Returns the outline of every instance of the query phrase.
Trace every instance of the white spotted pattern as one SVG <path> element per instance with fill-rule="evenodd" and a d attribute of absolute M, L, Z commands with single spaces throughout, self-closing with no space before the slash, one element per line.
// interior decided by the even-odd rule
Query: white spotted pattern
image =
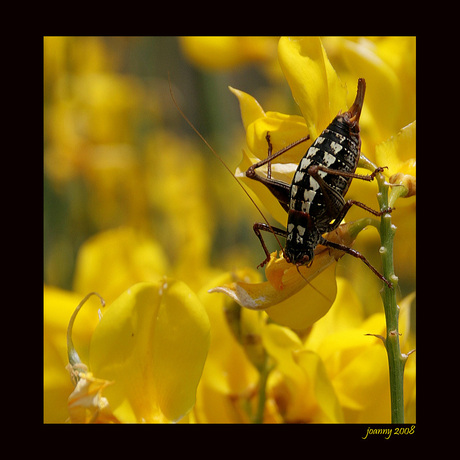
<path fill-rule="evenodd" d="M 337 158 L 333 155 L 325 151 L 324 156 L 323 164 L 326 168 L 327 167 L 331 166 L 335 162 Z"/>
<path fill-rule="evenodd" d="M 305 189 L 304 194 L 304 201 L 307 202 L 312 202 L 312 201 L 316 194 L 316 191 L 312 190 L 309 190 Z"/>
<path fill-rule="evenodd" d="M 333 141 L 332 141 L 330 145 L 331 148 L 334 152 L 336 154 L 340 151 L 341 151 L 343 147 L 339 144 Z"/>
<path fill-rule="evenodd" d="M 296 182 L 297 183 L 302 181 L 305 175 L 305 172 L 299 171 L 297 171 L 294 178 L 294 182 Z"/>
<path fill-rule="evenodd" d="M 299 170 L 306 171 L 310 165 L 311 162 L 309 158 L 305 157 L 301 160 L 301 161 Z"/>

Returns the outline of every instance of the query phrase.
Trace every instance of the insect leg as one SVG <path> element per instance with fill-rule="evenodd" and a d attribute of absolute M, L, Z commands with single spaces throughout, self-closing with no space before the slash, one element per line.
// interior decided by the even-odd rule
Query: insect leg
<path fill-rule="evenodd" d="M 326 169 L 320 165 L 313 165 L 308 168 L 308 172 L 318 183 L 323 193 L 326 209 L 329 215 L 334 218 L 334 222 L 331 223 L 327 231 L 331 231 L 338 227 L 352 205 L 356 205 L 376 216 L 380 216 L 384 214 L 392 211 L 392 208 L 381 211 L 376 211 L 364 204 L 355 200 L 349 200 L 345 202 L 342 195 L 325 182 L 323 178 L 318 173 L 319 170 L 328 171 L 332 171 L 337 175 L 345 175 L 347 176 L 352 173 L 349 173 Z M 358 178 L 366 177 L 370 177 L 380 171 L 383 168 L 377 168 L 371 175 L 367 176 L 353 175 L 354 177 L 358 176 Z"/>
<path fill-rule="evenodd" d="M 249 175 L 254 173 L 254 170 L 270 162 L 274 159 L 288 151 L 301 143 L 306 141 L 310 139 L 310 136 L 308 135 L 294 142 L 283 148 L 277 152 L 272 154 L 272 145 L 270 141 L 270 137 L 269 132 L 267 132 L 266 139 L 268 143 L 268 157 L 250 166 L 246 172 L 246 174 L 249 178 Z"/>
<path fill-rule="evenodd" d="M 267 178 L 270 179 L 271 179 L 271 160 L 273 147 L 271 143 L 270 136 L 269 132 L 267 130 L 266 139 L 268 146 L 267 158 L 270 159 L 267 164 Z"/>
<path fill-rule="evenodd" d="M 245 173 L 246 177 L 260 182 L 265 185 L 280 203 L 283 208 L 287 211 L 289 210 L 290 190 L 290 184 L 271 178 L 271 161 L 299 144 L 309 139 L 309 135 L 285 147 L 272 155 L 272 146 L 269 133 L 267 132 L 266 138 L 268 145 L 268 157 L 250 166 Z M 267 177 L 257 174 L 255 170 L 268 163 Z"/>
<path fill-rule="evenodd" d="M 393 287 L 392 283 L 387 280 L 383 275 L 378 272 L 362 254 L 355 250 L 349 247 L 336 243 L 331 242 L 323 238 L 321 238 L 320 244 L 340 250 L 345 252 L 351 255 L 356 258 L 361 259 L 371 270 L 379 279 L 386 283 L 391 290 Z"/>
<path fill-rule="evenodd" d="M 257 268 L 264 266 L 270 259 L 270 254 L 266 246 L 260 230 L 266 231 L 271 233 L 275 233 L 277 235 L 285 237 L 287 236 L 287 231 L 262 223 L 254 223 L 253 228 L 255 233 L 259 239 L 262 246 L 266 255 L 266 259 L 259 264 Z"/>
<path fill-rule="evenodd" d="M 378 167 L 369 175 L 362 175 L 349 172 L 336 170 L 328 168 L 322 165 L 313 165 L 309 167 L 308 172 L 311 175 L 316 178 L 315 176 L 319 170 L 326 172 L 326 173 L 336 175 L 369 181 L 371 181 L 375 178 L 376 174 L 382 172 L 386 167 Z"/>
<path fill-rule="evenodd" d="M 387 213 L 391 213 L 394 208 L 385 209 L 381 211 L 377 211 L 369 207 L 363 203 L 359 202 L 355 200 L 348 200 L 343 207 L 333 222 L 329 226 L 326 231 L 329 232 L 337 228 L 345 217 L 347 213 L 351 206 L 355 205 L 365 210 L 378 217 L 383 215 Z"/>
<path fill-rule="evenodd" d="M 326 209 L 328 216 L 335 219 L 335 216 L 342 211 L 344 206 L 346 205 L 343 196 L 337 191 L 324 181 L 324 180 L 318 173 L 320 166 L 318 165 L 312 165 L 307 170 L 308 174 L 315 179 L 320 187 L 323 194 Z M 339 225 L 338 225 L 333 228 L 335 228 Z M 339 222 L 343 219 L 343 217 Z"/>

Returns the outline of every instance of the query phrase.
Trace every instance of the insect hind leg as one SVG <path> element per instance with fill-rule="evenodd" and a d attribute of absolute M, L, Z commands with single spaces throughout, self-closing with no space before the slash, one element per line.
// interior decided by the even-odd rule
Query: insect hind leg
<path fill-rule="evenodd" d="M 290 188 L 290 184 L 271 178 L 271 161 L 299 144 L 309 139 L 309 135 L 308 135 L 285 147 L 276 153 L 272 154 L 273 147 L 270 140 L 270 135 L 268 131 L 266 137 L 268 148 L 268 157 L 250 166 L 245 173 L 246 177 L 260 182 L 267 187 L 274 197 L 278 200 L 280 204 L 286 212 L 289 210 Z M 266 164 L 267 164 L 267 177 L 257 174 L 256 170 Z"/>
<path fill-rule="evenodd" d="M 336 243 L 331 242 L 323 238 L 322 237 L 320 244 L 340 250 L 345 252 L 351 255 L 356 258 L 360 259 L 370 268 L 373 273 L 391 289 L 393 288 L 393 284 L 389 281 L 374 267 L 370 263 L 366 258 L 366 257 L 357 251 L 347 246 Z"/>
<path fill-rule="evenodd" d="M 342 171 L 328 168 L 322 165 L 314 165 L 309 167 L 308 173 L 316 178 L 318 171 L 323 171 L 329 174 L 335 175 L 368 181 L 373 181 L 376 175 L 384 170 L 388 166 L 382 167 L 377 167 L 371 174 L 367 175 L 363 175 L 357 174 L 353 172 Z"/>
<path fill-rule="evenodd" d="M 255 169 L 259 168 L 264 165 L 268 163 L 270 172 L 270 176 L 267 175 L 267 177 L 271 178 L 271 161 L 300 144 L 310 139 L 310 136 L 308 135 L 290 144 L 278 151 L 274 153 L 272 153 L 273 148 L 270 139 L 270 134 L 268 131 L 265 137 L 267 141 L 268 147 L 268 157 L 250 166 L 246 172 L 246 176 L 250 177 L 255 173 Z"/>
<path fill-rule="evenodd" d="M 344 205 L 340 212 L 337 216 L 332 223 L 329 224 L 326 231 L 329 232 L 336 229 L 344 219 L 348 211 L 353 205 L 357 206 L 378 217 L 388 213 L 392 212 L 394 208 L 386 208 L 381 211 L 377 211 L 358 201 L 354 200 L 348 200 Z"/>

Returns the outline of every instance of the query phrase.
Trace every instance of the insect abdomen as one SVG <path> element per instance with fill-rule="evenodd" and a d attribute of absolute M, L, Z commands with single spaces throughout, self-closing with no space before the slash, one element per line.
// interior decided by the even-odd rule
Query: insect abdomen
<path fill-rule="evenodd" d="M 315 141 L 299 164 L 292 182 L 290 200 L 290 208 L 299 211 L 306 212 L 317 218 L 321 217 L 325 204 L 319 184 L 308 172 L 309 166 L 320 165 L 337 171 L 354 173 L 358 163 L 360 146 L 359 127 L 357 133 L 353 128 L 343 114 L 337 116 Z M 351 178 L 338 175 L 330 174 L 324 171 L 318 171 L 318 175 L 334 190 L 343 197 L 346 193 L 351 182 Z"/>

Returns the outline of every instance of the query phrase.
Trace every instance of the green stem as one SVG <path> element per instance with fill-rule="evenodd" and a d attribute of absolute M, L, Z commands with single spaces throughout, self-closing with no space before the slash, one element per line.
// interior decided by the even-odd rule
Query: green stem
<path fill-rule="evenodd" d="M 252 422 L 256 424 L 260 424 L 263 423 L 264 411 L 265 407 L 266 395 L 266 387 L 269 374 L 272 368 L 269 364 L 269 357 L 266 353 L 265 356 L 264 364 L 259 370 L 259 380 L 258 399 L 256 412 L 253 417 Z"/>
<path fill-rule="evenodd" d="M 396 301 L 396 291 L 398 283 L 398 279 L 394 272 L 393 255 L 393 244 L 396 227 L 392 224 L 391 213 L 386 213 L 381 216 L 380 231 L 381 245 L 380 252 L 382 256 L 383 272 L 384 277 L 392 283 L 394 287 L 390 288 L 384 283 L 383 287 L 382 297 L 383 301 L 386 321 L 386 333 L 385 346 L 387 351 L 389 367 L 390 392 L 391 402 L 391 423 L 404 423 L 404 408 L 403 385 L 404 366 L 407 357 L 401 354 L 399 339 L 399 308 Z M 377 178 L 379 187 L 378 199 L 381 211 L 389 208 L 389 186 L 385 181 L 383 174 L 378 174 Z"/>

